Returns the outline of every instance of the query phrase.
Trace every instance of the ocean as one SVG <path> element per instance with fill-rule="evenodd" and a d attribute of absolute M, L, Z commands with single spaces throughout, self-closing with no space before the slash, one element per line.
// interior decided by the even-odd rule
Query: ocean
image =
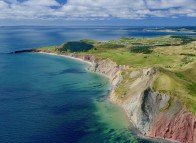
<path fill-rule="evenodd" d="M 100 75 L 87 71 L 88 64 L 73 60 L 61 57 L 35 53 L 7 54 L 10 52 L 17 50 L 62 44 L 64 42 L 85 39 L 93 39 L 103 41 L 117 39 L 123 36 L 140 37 L 150 37 L 168 35 L 174 34 L 179 35 L 196 35 L 192 33 L 168 32 L 145 31 L 141 28 L 99 27 L 70 27 L 72 28 L 64 27 L 0 27 L 0 128 L 0 142 L 3 143 L 105 143 L 140 143 L 159 142 L 157 141 L 151 141 L 141 138 L 134 134 L 131 125 L 123 111 L 118 106 L 111 103 L 107 100 L 107 96 L 111 88 L 109 81 Z"/>

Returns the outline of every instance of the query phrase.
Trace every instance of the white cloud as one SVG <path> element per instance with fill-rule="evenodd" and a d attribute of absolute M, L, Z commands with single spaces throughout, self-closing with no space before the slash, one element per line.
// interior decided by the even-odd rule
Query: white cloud
<path fill-rule="evenodd" d="M 195 0 L 146 0 L 147 2 L 147 6 L 152 9 L 166 9 L 176 7 L 191 8 L 195 8 L 196 2 Z"/>
<path fill-rule="evenodd" d="M 8 4 L 3 1 L 0 1 L 0 9 L 3 9 L 8 8 Z"/>
<path fill-rule="evenodd" d="M 6 18 L 7 19 L 17 19 L 21 18 L 26 19 L 51 19 L 55 18 L 60 19 L 81 19 L 85 20 L 92 19 L 109 19 L 113 18 L 126 19 L 139 19 L 147 17 L 176 17 L 183 16 L 192 17 L 196 17 L 196 0 L 136 0 L 78 0 L 68 0 L 66 4 L 62 5 L 55 0 L 28 0 L 21 2 L 14 0 L 0 0 L 0 19 Z"/>

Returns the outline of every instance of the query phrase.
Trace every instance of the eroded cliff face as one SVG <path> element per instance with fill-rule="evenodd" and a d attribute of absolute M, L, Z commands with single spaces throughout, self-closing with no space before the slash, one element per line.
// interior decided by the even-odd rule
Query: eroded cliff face
<path fill-rule="evenodd" d="M 156 117 L 149 132 L 148 133 L 149 136 L 154 137 L 159 137 L 169 139 L 176 140 L 180 142 L 187 143 L 195 143 L 196 141 L 196 119 L 194 115 L 193 117 L 193 114 L 187 111 L 179 101 L 176 101 L 169 110 L 162 112 L 159 113 Z"/>
<path fill-rule="evenodd" d="M 102 74 L 110 79 L 113 89 L 110 95 L 110 100 L 120 105 L 126 112 L 130 120 L 138 129 L 143 135 L 150 137 L 167 139 L 173 142 L 192 143 L 196 143 L 196 117 L 192 113 L 187 111 L 183 104 L 175 97 L 171 99 L 170 95 L 163 93 L 156 92 L 152 89 L 152 85 L 157 76 L 159 72 L 156 68 L 143 69 L 139 71 L 130 70 L 129 66 L 122 65 L 118 65 L 110 59 L 103 59 L 96 62 L 96 58 L 90 55 L 86 55 L 64 54 L 63 55 L 71 57 L 78 58 L 91 63 L 89 70 Z M 125 83 L 126 89 L 126 93 L 120 100 L 116 89 L 124 80 L 122 74 L 124 70 L 131 80 L 131 82 L 127 81 Z M 41 52 L 39 51 L 31 51 L 34 52 Z"/>
<path fill-rule="evenodd" d="M 89 70 L 102 74 L 110 79 L 113 89 L 110 95 L 110 100 L 121 105 L 121 106 L 126 112 L 130 120 L 138 129 L 143 135 L 156 138 L 162 138 L 167 139 L 178 142 L 187 143 L 196 143 L 196 116 L 186 110 L 185 106 L 181 103 L 177 97 L 178 96 L 171 98 L 171 95 L 163 93 L 157 92 L 152 89 L 152 85 L 157 76 L 159 72 L 156 68 L 152 68 L 139 70 L 132 70 L 128 67 L 124 65 L 118 65 L 110 59 L 103 59 L 96 62 L 96 57 L 89 55 L 61 54 L 62 55 L 77 58 L 91 63 Z M 123 90 L 127 90 L 123 96 L 119 96 L 116 90 L 120 84 L 125 81 L 124 85 L 122 86 Z M 23 50 L 14 52 L 14 53 L 29 52 L 42 52 L 51 53 L 43 50 L 34 50 Z M 126 74 L 131 80 L 123 79 L 122 72 L 126 70 Z"/>
<path fill-rule="evenodd" d="M 156 69 L 154 68 L 150 68 L 152 69 L 147 69 L 143 70 L 140 76 L 133 82 L 132 83 L 129 88 L 129 92 L 127 92 L 127 94 L 122 105 L 131 120 L 139 130 L 140 130 L 142 134 L 147 135 L 154 121 L 156 116 L 160 111 L 165 109 L 168 105 L 168 100 L 169 102 L 170 98 L 168 95 L 159 93 L 157 92 L 153 92 L 151 88 L 151 85 L 156 77 Z"/>
<path fill-rule="evenodd" d="M 90 69 L 95 72 L 101 73 L 110 78 L 112 84 L 114 89 L 110 97 L 111 100 L 120 104 L 126 112 L 128 116 L 131 121 L 139 130 L 143 135 L 156 138 L 162 138 L 170 140 L 174 142 L 191 143 L 196 143 L 196 119 L 194 115 L 186 110 L 186 109 L 177 98 L 171 99 L 170 95 L 164 93 L 160 93 L 152 90 L 152 85 L 157 76 L 158 72 L 156 68 L 143 69 L 142 71 L 133 71 L 126 74 L 130 74 L 130 77 L 134 79 L 132 83 L 127 83 L 128 89 L 123 99 L 119 102 L 119 99 L 117 99 L 117 94 L 114 90 L 123 79 L 122 74 L 121 76 L 122 71 L 129 68 L 125 66 L 119 66 L 114 62 L 108 59 L 98 62 L 94 62 Z"/>
<path fill-rule="evenodd" d="M 106 59 L 102 60 L 98 62 L 93 62 L 93 64 L 90 69 L 90 70 L 104 75 L 108 77 L 110 80 L 114 88 L 115 88 L 115 86 L 123 80 L 122 78 L 121 71 L 128 68 L 127 66 L 123 65 L 117 65 L 116 63 L 109 59 Z"/>

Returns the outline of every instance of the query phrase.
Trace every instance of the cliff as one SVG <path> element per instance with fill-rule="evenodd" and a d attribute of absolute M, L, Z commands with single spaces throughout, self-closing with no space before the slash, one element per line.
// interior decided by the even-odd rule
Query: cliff
<path fill-rule="evenodd" d="M 145 136 L 156 138 L 161 138 L 177 142 L 188 143 L 196 143 L 196 119 L 195 115 L 187 110 L 187 109 L 183 104 L 178 98 L 178 96 L 171 96 L 170 93 L 166 93 L 154 90 L 153 85 L 155 81 L 159 76 L 160 72 L 158 68 L 137 69 L 132 69 L 125 65 L 118 65 L 113 61 L 109 59 L 98 59 L 96 57 L 89 55 L 63 54 L 59 54 L 61 55 L 79 59 L 86 61 L 91 63 L 89 70 L 103 75 L 110 79 L 110 81 L 113 86 L 113 88 L 109 97 L 111 101 L 116 103 L 120 105 L 126 112 L 130 120 L 141 133 Z M 39 50 L 32 50 L 30 51 L 21 51 L 24 52 L 44 52 Z M 19 51 L 14 53 L 20 53 Z"/>
<path fill-rule="evenodd" d="M 108 77 L 109 77 L 113 86 L 113 90 L 110 96 L 111 101 L 118 103 L 126 112 L 130 120 L 139 130 L 143 135 L 155 138 L 161 138 L 179 142 L 186 143 L 196 143 L 196 117 L 190 112 L 188 112 L 186 108 L 177 97 L 173 97 L 168 93 L 163 93 L 153 90 L 152 86 L 155 80 L 159 75 L 159 70 L 156 68 L 143 69 L 139 71 L 135 71 L 124 65 L 119 66 L 114 62 L 109 59 L 105 59 L 98 62 L 94 62 L 90 69 L 95 72 L 103 74 Z M 123 95 L 119 95 L 118 90 L 118 85 L 121 88 L 126 89 L 126 91 Z M 125 74 L 126 79 L 123 80 L 122 74 Z M 127 80 L 128 75 L 131 80 Z M 124 85 L 124 87 L 121 86 Z"/>

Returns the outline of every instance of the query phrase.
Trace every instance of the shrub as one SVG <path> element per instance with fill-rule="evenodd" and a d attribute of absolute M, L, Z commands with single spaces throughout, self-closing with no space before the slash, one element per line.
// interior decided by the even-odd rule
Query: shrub
<path fill-rule="evenodd" d="M 180 61 L 185 65 L 193 61 L 193 59 L 186 57 L 185 57 Z"/>
<path fill-rule="evenodd" d="M 196 54 L 188 53 L 182 53 L 179 55 L 191 56 L 196 56 Z"/>
<path fill-rule="evenodd" d="M 102 44 L 104 45 L 99 45 L 103 48 L 110 49 L 114 49 L 126 47 L 124 45 L 120 44 L 106 43 Z"/>
<path fill-rule="evenodd" d="M 195 38 L 187 36 L 170 36 L 173 38 L 177 38 L 181 40 L 183 42 L 180 44 L 187 44 L 191 42 L 196 40 Z"/>
<path fill-rule="evenodd" d="M 148 54 L 152 53 L 153 50 L 152 50 L 150 46 L 133 46 L 132 48 L 131 46 L 130 52 L 135 53 L 139 53 Z"/>
<path fill-rule="evenodd" d="M 89 43 L 87 43 L 83 41 L 76 41 L 74 42 L 68 42 L 63 45 L 59 48 L 59 51 L 63 52 L 61 51 L 74 52 L 85 52 L 93 48 L 93 45 Z"/>

